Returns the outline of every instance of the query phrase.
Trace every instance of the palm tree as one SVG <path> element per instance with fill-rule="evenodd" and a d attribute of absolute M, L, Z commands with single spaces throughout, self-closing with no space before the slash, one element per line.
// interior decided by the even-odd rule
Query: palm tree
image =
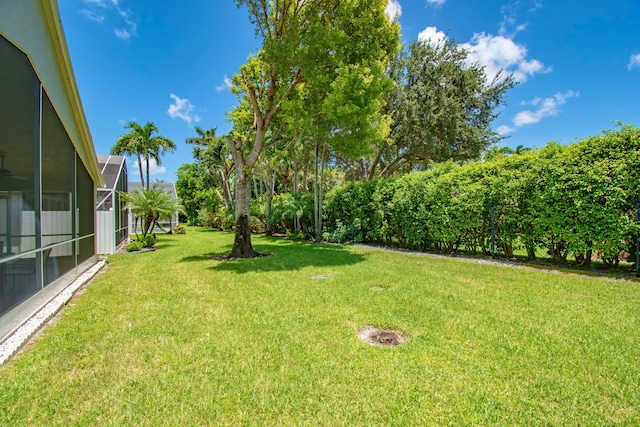
<path fill-rule="evenodd" d="M 169 193 L 158 188 L 148 189 L 140 188 L 128 193 L 122 193 L 122 198 L 125 202 L 125 209 L 130 209 L 135 219 L 136 238 L 139 239 L 137 232 L 138 221 L 142 219 L 142 228 L 143 238 L 152 231 L 157 224 L 157 221 L 164 216 L 173 216 L 177 212 L 181 212 L 184 210 L 177 200 L 173 199 Z"/>
<path fill-rule="evenodd" d="M 488 148 L 484 154 L 484 160 L 492 160 L 500 157 L 509 155 L 514 154 L 514 150 L 508 147 L 500 147 L 495 145 Z"/>
<path fill-rule="evenodd" d="M 175 143 L 163 136 L 156 134 L 160 131 L 153 122 L 147 122 L 143 127 L 137 123 L 132 121 L 125 125 L 125 128 L 132 129 L 126 134 L 122 135 L 116 140 L 116 144 L 112 147 L 111 154 L 119 154 L 137 155 L 141 178 L 142 187 L 145 187 L 145 183 L 142 172 L 142 165 L 141 158 L 144 157 L 146 163 L 146 189 L 150 189 L 150 159 L 153 158 L 159 167 L 161 164 L 160 155 L 167 151 L 174 151 L 176 147 Z"/>
<path fill-rule="evenodd" d="M 229 182 L 234 166 L 233 161 L 231 160 L 227 142 L 221 137 L 215 137 L 216 127 L 206 130 L 206 131 L 199 127 L 194 127 L 198 136 L 187 138 L 185 142 L 195 145 L 193 152 L 194 158 L 214 177 L 215 181 L 218 181 L 223 191 L 223 201 L 227 210 L 233 210 L 233 199 Z"/>

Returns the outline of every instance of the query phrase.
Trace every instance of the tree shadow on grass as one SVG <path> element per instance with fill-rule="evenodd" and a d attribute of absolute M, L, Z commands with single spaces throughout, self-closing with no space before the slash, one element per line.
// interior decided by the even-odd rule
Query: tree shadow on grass
<path fill-rule="evenodd" d="M 192 262 L 210 260 L 213 264 L 209 269 L 216 271 L 232 272 L 240 274 L 255 272 L 293 271 L 308 267 L 330 267 L 351 265 L 365 261 L 368 257 L 364 254 L 355 253 L 347 247 L 341 246 L 316 244 L 291 241 L 278 238 L 263 238 L 261 242 L 254 245 L 256 251 L 269 253 L 271 255 L 253 258 L 226 260 L 213 260 L 212 258 L 231 252 L 231 246 L 225 251 L 181 258 L 180 262 Z"/>

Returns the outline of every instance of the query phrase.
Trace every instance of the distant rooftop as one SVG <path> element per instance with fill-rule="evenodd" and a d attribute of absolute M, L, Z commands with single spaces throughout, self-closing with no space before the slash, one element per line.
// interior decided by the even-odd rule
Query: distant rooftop
<path fill-rule="evenodd" d="M 174 183 L 162 182 L 153 182 L 152 180 L 150 187 L 153 188 L 158 188 L 170 193 L 174 199 L 177 199 L 177 195 Z M 139 181 L 129 181 L 128 186 L 130 192 L 143 187 Z"/>

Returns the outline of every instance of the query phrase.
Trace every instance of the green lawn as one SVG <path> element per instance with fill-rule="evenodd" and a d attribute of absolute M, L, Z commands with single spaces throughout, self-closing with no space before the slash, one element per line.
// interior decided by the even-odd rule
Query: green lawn
<path fill-rule="evenodd" d="M 0 425 L 385 425 L 640 425 L 640 284 L 435 258 L 360 248 L 309 244 L 274 238 L 254 237 L 255 249 L 272 252 L 274 256 L 242 261 L 211 261 L 210 257 L 230 250 L 233 234 L 190 228 L 187 235 L 161 236 L 157 252 L 112 256 L 108 267 L 25 352 L 0 369 Z M 359 341 L 357 331 L 368 325 L 401 329 L 411 337 L 402 347 L 372 347 Z"/>

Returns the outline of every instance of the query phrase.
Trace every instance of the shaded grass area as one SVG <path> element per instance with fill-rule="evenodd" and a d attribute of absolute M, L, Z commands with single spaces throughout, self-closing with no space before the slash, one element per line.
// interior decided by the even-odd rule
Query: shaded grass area
<path fill-rule="evenodd" d="M 209 258 L 230 251 L 233 235 L 191 227 L 186 235 L 161 236 L 157 252 L 111 256 L 108 269 L 24 353 L 0 369 L 0 425 L 305 425 L 562 424 L 579 425 L 640 423 L 640 369 L 640 289 L 637 284 L 617 282 L 361 248 L 310 244 L 254 236 L 255 249 L 275 254 L 251 260 L 214 261 Z M 357 331 L 368 325 L 400 329 L 410 337 L 406 345 L 390 348 L 373 347 L 358 341 Z"/>

